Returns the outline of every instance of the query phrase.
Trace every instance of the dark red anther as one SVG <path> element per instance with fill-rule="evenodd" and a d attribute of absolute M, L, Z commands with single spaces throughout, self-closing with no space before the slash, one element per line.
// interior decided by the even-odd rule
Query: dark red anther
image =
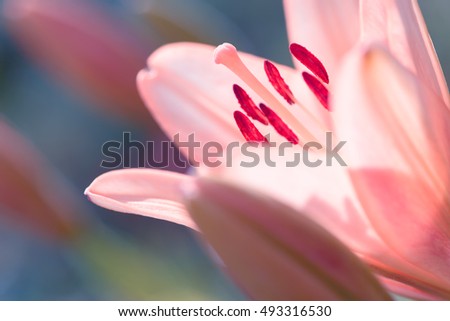
<path fill-rule="evenodd" d="M 290 46 L 290 51 L 295 58 L 305 66 L 314 74 L 324 82 L 328 84 L 329 80 L 328 74 L 325 68 L 319 59 L 316 57 L 308 50 L 304 47 L 293 42 Z"/>
<path fill-rule="evenodd" d="M 302 75 L 304 80 L 310 89 L 315 95 L 322 105 L 328 110 L 330 110 L 328 100 L 329 93 L 327 88 L 315 77 L 307 72 L 303 72 Z"/>
<path fill-rule="evenodd" d="M 268 122 L 264 114 L 256 105 L 247 93 L 246 91 L 236 84 L 233 85 L 233 90 L 236 97 L 241 107 L 246 113 L 249 117 L 262 123 L 265 125 L 268 125 Z"/>
<path fill-rule="evenodd" d="M 233 115 L 237 125 L 245 139 L 249 142 L 267 142 L 267 140 L 259 131 L 246 115 L 239 111 L 235 111 Z"/>
<path fill-rule="evenodd" d="M 270 82 L 277 92 L 290 104 L 294 104 L 294 100 L 293 99 L 294 97 L 292 92 L 289 87 L 285 82 L 276 66 L 266 59 L 264 62 L 264 68 Z"/>
<path fill-rule="evenodd" d="M 262 102 L 260 105 L 261 110 L 263 111 L 270 123 L 279 134 L 287 139 L 290 143 L 294 144 L 298 144 L 299 140 L 297 136 L 277 114 L 271 109 L 264 104 Z"/>

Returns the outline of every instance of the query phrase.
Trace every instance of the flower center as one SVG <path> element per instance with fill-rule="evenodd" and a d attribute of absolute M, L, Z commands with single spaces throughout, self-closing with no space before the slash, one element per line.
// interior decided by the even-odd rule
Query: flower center
<path fill-rule="evenodd" d="M 253 122 L 254 121 L 266 126 L 270 125 L 280 135 L 293 144 L 303 144 L 309 141 L 318 141 L 311 131 L 295 116 L 290 105 L 300 107 L 308 118 L 309 123 L 312 123 L 322 131 L 326 131 L 326 125 L 297 100 L 290 88 L 286 83 L 277 67 L 271 61 L 264 60 L 264 69 L 270 83 L 275 90 L 290 106 L 286 107 L 270 90 L 263 85 L 241 60 L 235 47 L 227 42 L 215 48 L 214 57 L 215 63 L 224 65 L 236 75 L 265 102 L 257 106 L 247 92 L 237 84 L 233 84 L 233 90 L 242 110 L 234 111 L 234 118 L 239 129 L 246 140 L 255 142 L 267 142 L 267 138 L 263 136 Z M 302 77 L 307 86 L 326 110 L 330 111 L 328 100 L 329 93 L 327 87 L 329 80 L 328 73 L 320 60 L 304 47 L 293 42 L 290 46 L 290 53 L 312 73 L 303 72 Z"/>

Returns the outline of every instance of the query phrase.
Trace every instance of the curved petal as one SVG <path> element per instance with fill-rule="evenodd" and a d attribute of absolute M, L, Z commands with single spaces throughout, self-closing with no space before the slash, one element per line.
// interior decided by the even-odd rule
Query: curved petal
<path fill-rule="evenodd" d="M 449 127 L 450 117 L 448 108 L 437 95 L 381 48 L 373 48 L 358 50 L 351 56 L 343 67 L 340 80 L 334 92 L 335 122 L 339 137 L 348 141 L 347 153 L 344 154 L 350 165 L 350 173 L 358 196 L 364 209 L 377 232 L 390 247 L 406 260 L 442 279 L 442 284 L 450 284 L 449 262 L 450 252 L 450 233 L 448 188 L 449 184 Z"/>
<path fill-rule="evenodd" d="M 401 0 L 384 0 L 380 1 L 364 0 L 361 3 L 361 35 L 363 40 L 369 42 L 378 41 L 382 41 L 386 44 L 393 55 L 420 78 L 431 89 L 437 94 L 441 96 L 443 101 L 450 107 L 448 89 L 441 67 L 432 43 L 418 4 L 416 0 L 407 1 Z"/>
<path fill-rule="evenodd" d="M 186 175 L 166 171 L 150 169 L 123 169 L 108 172 L 96 178 L 86 190 L 85 195 L 94 203 L 108 209 L 125 213 L 137 214 L 169 221 L 195 229 L 197 229 L 182 203 L 182 199 L 179 188 L 181 183 L 193 178 Z"/>
<path fill-rule="evenodd" d="M 297 211 L 264 195 L 258 194 L 235 186 L 209 180 L 200 179 L 188 191 L 188 209 L 206 239 L 220 255 L 230 272 L 252 297 L 259 300 L 389 300 L 388 295 L 360 261 L 344 246 L 325 230 Z"/>
<path fill-rule="evenodd" d="M 315 153 L 311 150 L 307 156 L 301 149 L 291 148 L 279 149 L 261 146 L 257 147 L 245 146 L 243 150 L 236 151 L 234 155 L 227 160 L 227 164 L 218 168 L 199 168 L 200 175 L 215 177 L 254 189 L 268 195 L 289 205 L 308 216 L 331 232 L 355 251 L 369 255 L 380 252 L 386 252 L 380 240 L 362 211 L 345 168 L 337 164 L 326 166 L 326 154 Z M 323 162 L 319 167 L 307 162 Z"/>
<path fill-rule="evenodd" d="M 284 0 L 284 5 L 289 41 L 298 43 L 307 48 L 322 61 L 331 75 L 333 75 L 340 61 L 343 57 L 358 40 L 359 34 L 359 0 L 348 0 L 344 1 L 336 0 Z"/>

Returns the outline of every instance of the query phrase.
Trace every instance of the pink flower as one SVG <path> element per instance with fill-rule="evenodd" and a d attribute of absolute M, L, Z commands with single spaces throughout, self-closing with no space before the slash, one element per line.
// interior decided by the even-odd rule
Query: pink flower
<path fill-rule="evenodd" d="M 179 132 L 182 140 L 194 131 L 197 140 L 204 144 L 210 141 L 220 142 L 224 147 L 234 141 L 253 140 L 262 141 L 269 132 L 271 141 L 294 143 L 291 152 L 300 151 L 307 141 L 325 142 L 324 133 L 332 130 L 333 137 L 347 142 L 342 151 L 347 166 L 289 167 L 278 165 L 292 154 L 276 158 L 278 166 L 272 167 L 261 164 L 253 168 L 223 166 L 213 170 L 200 166 L 199 172 L 256 190 L 286 203 L 326 228 L 364 260 L 392 291 L 406 296 L 422 298 L 450 298 L 450 266 L 449 133 L 449 94 L 442 72 L 416 1 L 388 0 L 372 1 L 284 0 L 292 54 L 295 58 L 296 69 L 266 62 L 261 58 L 238 52 L 229 44 L 219 46 L 214 53 L 215 61 L 225 67 L 211 63 L 214 49 L 206 45 L 182 43 L 165 46 L 151 55 L 148 61 L 149 69 L 138 74 L 138 87 L 145 102 L 166 133 L 172 136 Z M 93 202 L 110 209 L 166 219 L 196 228 L 185 208 L 180 188 L 181 183 L 194 179 L 188 176 L 152 170 L 135 170 L 112 171 L 97 178 L 86 192 Z M 193 157 L 201 162 L 203 154 L 197 153 Z M 243 156 L 236 154 L 234 164 Z M 259 107 L 251 99 L 263 102 Z M 207 234 L 208 226 L 200 229 Z"/>
<path fill-rule="evenodd" d="M 133 120 L 141 121 L 146 117 L 146 112 L 135 87 L 135 75 L 141 68 L 148 49 L 144 44 L 148 42 L 143 39 L 132 26 L 128 25 L 107 12 L 104 7 L 96 5 L 89 1 L 49 0 L 7 0 L 4 4 L 3 13 L 8 30 L 18 43 L 30 57 L 62 81 L 110 112 L 115 113 Z"/>

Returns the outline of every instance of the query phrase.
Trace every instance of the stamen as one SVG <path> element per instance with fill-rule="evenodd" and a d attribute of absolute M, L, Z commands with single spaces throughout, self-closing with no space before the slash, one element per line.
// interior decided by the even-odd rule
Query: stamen
<path fill-rule="evenodd" d="M 290 105 L 294 104 L 294 97 L 292 92 L 289 87 L 281 76 L 279 71 L 276 66 L 266 59 L 264 62 L 264 68 L 270 82 L 275 89 Z"/>
<path fill-rule="evenodd" d="M 304 47 L 296 43 L 292 43 L 290 46 L 290 50 L 293 56 L 300 62 L 304 65 L 313 73 L 324 82 L 328 84 L 329 80 L 328 74 L 325 68 L 319 59 L 316 57 L 308 50 Z"/>
<path fill-rule="evenodd" d="M 277 114 L 272 110 L 268 107 L 262 103 L 260 105 L 261 110 L 263 111 L 270 123 L 279 134 L 287 139 L 290 143 L 294 144 L 298 144 L 299 140 L 297 136 Z"/>
<path fill-rule="evenodd" d="M 322 105 L 328 110 L 330 110 L 328 99 L 329 94 L 328 90 L 317 78 L 310 74 L 306 72 L 303 72 L 302 75 L 304 80 L 310 89 L 315 95 Z"/>
<path fill-rule="evenodd" d="M 245 65 L 240 58 L 236 49 L 234 46 L 228 43 L 224 43 L 216 48 L 214 52 L 214 61 L 218 64 L 222 64 L 228 68 L 251 88 L 265 102 L 277 110 L 278 115 L 291 125 L 302 138 L 306 141 L 318 141 L 304 125 L 296 119 L 296 117 L 288 110 L 282 104 L 251 72 Z"/>
<path fill-rule="evenodd" d="M 267 140 L 259 131 L 246 115 L 239 111 L 235 111 L 233 115 L 237 125 L 245 139 L 249 142 L 267 142 Z"/>
<path fill-rule="evenodd" d="M 249 117 L 262 123 L 265 125 L 268 125 L 268 121 L 265 116 L 263 112 L 259 109 L 250 97 L 245 90 L 236 84 L 233 85 L 233 90 L 236 97 L 242 109 L 246 112 Z"/>

